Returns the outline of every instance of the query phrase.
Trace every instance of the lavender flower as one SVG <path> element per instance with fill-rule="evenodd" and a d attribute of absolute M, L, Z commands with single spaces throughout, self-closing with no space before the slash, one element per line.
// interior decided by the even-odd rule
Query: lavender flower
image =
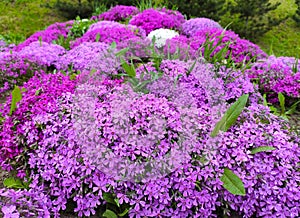
<path fill-rule="evenodd" d="M 107 50 L 108 50 L 109 46 L 109 45 L 106 44 L 101 42 L 85 42 L 67 52 L 61 59 L 62 64 L 63 64 L 65 69 L 68 69 L 68 67 L 72 67 L 72 69 L 77 70 L 81 70 L 87 69 L 90 64 L 95 57 L 99 54 L 101 54 Z"/>
<path fill-rule="evenodd" d="M 247 72 L 250 78 L 255 79 L 259 79 L 259 88 L 265 92 L 270 92 L 277 93 L 281 92 L 285 94 L 290 97 L 296 98 L 300 98 L 300 85 L 299 81 L 300 75 L 300 64 L 296 65 L 296 59 L 293 57 L 281 57 L 269 56 L 268 58 L 260 60 L 253 64 L 252 68 L 249 70 Z"/>
<path fill-rule="evenodd" d="M 211 28 L 215 28 L 222 29 L 222 27 L 216 22 L 210 19 L 206 18 L 195 18 L 188 20 L 182 24 L 182 33 L 188 37 L 192 37 L 195 33 L 202 30 L 206 30 Z"/>
<path fill-rule="evenodd" d="M 119 43 L 121 41 L 133 38 L 138 38 L 137 33 L 134 32 L 129 29 L 123 27 L 117 28 L 107 27 L 103 27 L 91 31 L 86 33 L 80 38 L 75 41 L 72 45 L 71 47 L 73 48 L 79 45 L 84 42 L 96 42 L 97 37 L 99 37 L 99 41 L 97 42 L 103 42 L 109 44 L 113 42 Z"/>
<path fill-rule="evenodd" d="M 140 27 L 146 31 L 146 34 L 149 34 L 151 31 L 162 28 L 178 30 L 180 30 L 181 26 L 181 25 L 184 21 L 184 19 L 183 15 L 176 11 L 173 11 L 165 9 L 158 10 L 152 9 L 149 9 L 145 10 L 139 14 L 134 16 L 129 22 L 129 24 L 135 25 L 139 27 Z"/>
<path fill-rule="evenodd" d="M 139 13 L 139 9 L 133 6 L 130 6 L 118 5 L 114 7 L 113 7 L 109 10 L 108 11 L 103 13 L 98 16 L 94 16 L 90 19 L 94 20 L 98 20 L 117 21 L 124 21 L 135 15 Z"/>

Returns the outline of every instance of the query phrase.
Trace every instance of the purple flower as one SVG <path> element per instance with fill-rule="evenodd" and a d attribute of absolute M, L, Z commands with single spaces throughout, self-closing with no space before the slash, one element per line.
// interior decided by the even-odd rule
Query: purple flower
<path fill-rule="evenodd" d="M 130 6 L 118 5 L 114 7 L 113 7 L 109 10 L 108 11 L 103 13 L 98 16 L 94 16 L 90 19 L 94 20 L 98 20 L 117 21 L 124 21 L 135 15 L 139 13 L 139 9 L 133 6 Z"/>
<path fill-rule="evenodd" d="M 162 28 L 177 30 L 180 30 L 181 26 L 181 24 L 185 21 L 183 15 L 179 12 L 166 9 L 154 10 L 156 9 L 149 9 L 145 10 L 139 14 L 135 15 L 129 22 L 129 24 L 135 25 L 139 27 L 140 27 L 146 31 L 146 34 L 149 34 L 151 31 Z"/>
<path fill-rule="evenodd" d="M 188 37 L 190 37 L 194 36 L 195 33 L 202 30 L 206 30 L 211 28 L 215 28 L 222 29 L 222 27 L 216 22 L 210 19 L 206 18 L 195 18 L 188 20 L 182 24 L 182 33 Z"/>

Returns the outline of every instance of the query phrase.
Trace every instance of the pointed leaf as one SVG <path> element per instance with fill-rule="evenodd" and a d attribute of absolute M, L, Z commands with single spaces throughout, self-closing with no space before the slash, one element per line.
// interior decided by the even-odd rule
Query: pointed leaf
<path fill-rule="evenodd" d="M 226 132 L 236 121 L 239 115 L 240 115 L 244 108 L 248 100 L 249 94 L 242 95 L 235 103 L 230 106 L 230 107 L 225 113 L 222 118 L 215 126 L 211 134 L 211 137 L 216 137 L 220 130 Z"/>
<path fill-rule="evenodd" d="M 103 213 L 103 217 L 110 218 L 118 218 L 118 216 L 112 211 L 108 209 Z"/>
<path fill-rule="evenodd" d="M 255 154 L 261 152 L 268 151 L 272 151 L 277 149 L 271 146 L 260 146 L 262 147 L 258 147 L 251 150 L 251 154 Z"/>
<path fill-rule="evenodd" d="M 6 178 L 3 182 L 4 186 L 8 188 L 12 188 L 21 189 L 25 188 L 25 187 L 20 179 L 16 179 L 12 177 L 8 177 L 10 178 Z"/>
<path fill-rule="evenodd" d="M 241 179 L 234 173 L 230 170 L 230 169 L 226 168 L 224 170 L 223 176 L 222 174 L 221 180 L 223 183 L 223 187 L 231 193 L 235 195 L 238 195 L 245 196 L 246 194 L 244 185 Z"/>
<path fill-rule="evenodd" d="M 126 215 L 129 211 L 130 210 L 126 208 L 123 212 L 118 214 L 118 216 L 122 217 Z"/>
<path fill-rule="evenodd" d="M 13 115 L 12 114 L 15 110 L 17 108 L 17 104 L 20 100 L 21 102 L 22 96 L 21 91 L 19 87 L 17 86 L 15 86 L 14 90 L 12 92 L 12 100 L 10 110 L 9 115 Z"/>

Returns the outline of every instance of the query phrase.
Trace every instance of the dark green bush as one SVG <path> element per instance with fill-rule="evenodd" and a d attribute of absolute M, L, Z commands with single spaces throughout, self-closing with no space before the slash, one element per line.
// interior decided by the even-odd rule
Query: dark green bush
<path fill-rule="evenodd" d="M 233 25 L 230 25 L 230 29 L 231 29 L 237 33 L 242 37 L 252 40 L 254 40 L 258 37 L 271 30 L 274 26 L 278 26 L 282 22 L 287 19 L 287 17 L 281 18 L 275 18 L 271 16 L 269 12 L 276 10 L 281 3 L 278 2 L 272 5 L 269 0 L 247 0 L 249 1 L 241 0 L 236 0 L 234 1 L 229 1 L 226 7 L 227 14 L 223 17 L 222 21 L 224 26 L 224 21 L 231 21 Z"/>

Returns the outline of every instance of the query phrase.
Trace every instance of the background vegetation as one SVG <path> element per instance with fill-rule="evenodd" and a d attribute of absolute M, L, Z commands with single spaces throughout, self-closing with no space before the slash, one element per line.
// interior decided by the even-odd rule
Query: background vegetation
<path fill-rule="evenodd" d="M 256 43 L 269 54 L 274 54 L 277 56 L 291 56 L 300 57 L 300 9 L 296 10 L 300 5 L 300 0 L 287 0 L 283 1 L 277 0 L 269 0 L 271 5 L 267 6 L 273 10 L 268 11 L 266 6 L 267 0 L 250 0 L 253 7 L 251 15 L 247 14 L 249 10 L 245 8 L 241 0 L 151 0 L 137 1 L 140 3 L 130 0 L 113 0 L 109 1 L 105 0 L 0 0 L 0 37 L 1 37 L 12 43 L 17 43 L 23 40 L 35 32 L 42 29 L 55 22 L 62 22 L 67 20 L 74 19 L 78 14 L 82 19 L 101 12 L 112 5 L 120 4 L 131 5 L 135 4 L 141 7 L 149 6 L 149 2 L 156 7 L 164 5 L 170 8 L 178 9 L 188 17 L 208 17 L 220 22 L 224 26 L 231 23 L 229 27 L 242 36 Z M 277 3 L 281 3 L 277 8 Z M 260 25 L 262 21 L 265 25 Z M 249 18 L 251 21 L 249 25 Z"/>

